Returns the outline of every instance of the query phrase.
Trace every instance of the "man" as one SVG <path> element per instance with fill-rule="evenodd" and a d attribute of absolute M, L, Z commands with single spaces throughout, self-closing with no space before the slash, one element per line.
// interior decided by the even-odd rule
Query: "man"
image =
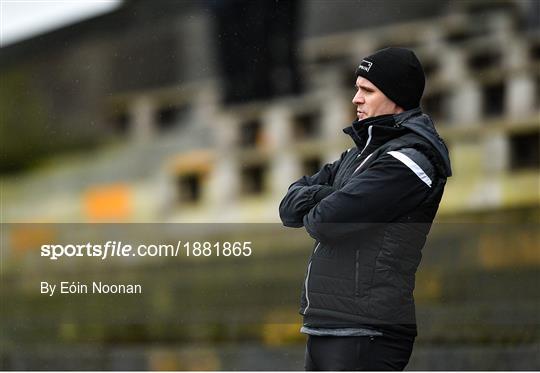
<path fill-rule="evenodd" d="M 303 287 L 300 312 L 304 318 L 302 332 L 308 335 L 305 370 L 403 370 L 408 362 L 417 333 L 413 295 L 416 271 L 421 258 L 421 252 L 442 196 L 447 177 L 452 174 L 447 148 L 437 133 L 429 116 L 423 114 L 419 106 L 425 83 L 424 70 L 413 51 L 402 48 L 385 48 L 362 60 L 356 72 L 356 93 L 352 101 L 357 108 L 357 120 L 344 130 L 356 146 L 342 153 L 340 159 L 324 166 L 317 174 L 303 177 L 291 185 L 280 205 L 280 217 L 286 227 L 303 227 L 316 240 L 309 262 Z"/>

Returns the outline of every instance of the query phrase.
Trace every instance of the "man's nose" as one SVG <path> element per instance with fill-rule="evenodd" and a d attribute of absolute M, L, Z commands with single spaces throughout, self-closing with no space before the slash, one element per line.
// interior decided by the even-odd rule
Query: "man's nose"
<path fill-rule="evenodd" d="M 358 105 L 358 104 L 362 104 L 364 101 L 363 95 L 359 92 L 357 92 L 353 98 L 352 103 Z"/>

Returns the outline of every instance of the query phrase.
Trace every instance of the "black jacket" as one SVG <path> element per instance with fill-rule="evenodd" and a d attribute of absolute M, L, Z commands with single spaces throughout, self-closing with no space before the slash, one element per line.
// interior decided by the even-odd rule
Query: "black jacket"
<path fill-rule="evenodd" d="M 338 161 L 324 166 L 316 175 L 303 177 L 291 185 L 280 205 L 280 216 L 284 225 L 291 227 L 305 227 L 308 233 L 316 240 L 306 273 L 302 295 L 300 312 L 304 317 L 304 325 L 312 327 L 369 327 L 403 335 L 417 335 L 413 294 L 416 270 L 421 260 L 421 251 L 439 205 L 447 178 L 452 174 L 447 148 L 436 132 L 431 119 L 417 108 L 397 115 L 385 115 L 354 122 L 351 127 L 345 128 L 344 132 L 351 136 L 356 146 L 344 152 Z"/>

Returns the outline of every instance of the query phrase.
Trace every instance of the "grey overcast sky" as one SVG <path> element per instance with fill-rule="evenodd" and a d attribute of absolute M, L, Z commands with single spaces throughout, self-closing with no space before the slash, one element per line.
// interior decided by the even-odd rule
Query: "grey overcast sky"
<path fill-rule="evenodd" d="M 5 46 L 76 22 L 91 17 L 108 12 L 116 8 L 121 4 L 122 0 L 0 0 L 0 46 Z"/>

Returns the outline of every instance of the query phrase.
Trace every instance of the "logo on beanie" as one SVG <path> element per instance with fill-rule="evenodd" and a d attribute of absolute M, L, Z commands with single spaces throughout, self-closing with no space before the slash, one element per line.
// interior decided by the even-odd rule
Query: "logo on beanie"
<path fill-rule="evenodd" d="M 362 60 L 362 61 L 358 67 L 358 68 L 367 71 L 365 72 L 369 72 L 370 69 L 373 63 L 366 60 Z"/>

